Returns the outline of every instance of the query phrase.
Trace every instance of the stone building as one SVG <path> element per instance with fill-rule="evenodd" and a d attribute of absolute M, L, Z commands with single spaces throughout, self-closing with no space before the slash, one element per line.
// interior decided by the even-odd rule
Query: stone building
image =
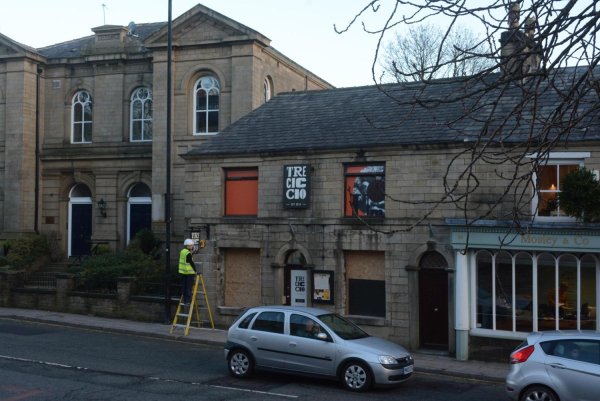
<path fill-rule="evenodd" d="M 121 250 L 139 229 L 165 221 L 164 210 L 165 176 L 167 25 L 161 22 L 125 26 L 106 25 L 91 29 L 94 35 L 38 49 L 23 45 L 0 34 L 0 210 L 0 240 L 39 232 L 58 231 L 65 256 L 89 252 L 90 243 L 107 242 L 112 249 Z M 183 159 L 178 156 L 196 147 L 280 92 L 331 88 L 330 84 L 311 73 L 270 46 L 270 39 L 250 28 L 201 5 L 197 5 L 173 21 L 173 140 L 172 145 L 173 241 L 178 244 L 183 241 L 185 227 L 182 184 L 184 177 Z M 101 201 L 104 211 L 96 206 Z"/>
<path fill-rule="evenodd" d="M 528 236 L 512 235 L 502 248 L 500 242 L 511 223 L 502 220 L 514 205 L 505 199 L 491 216 L 469 229 L 469 246 L 466 253 L 465 215 L 451 203 L 443 204 L 431 213 L 426 223 L 418 221 L 444 192 L 443 178 L 452 158 L 458 155 L 472 136 L 443 124 L 463 115 L 462 104 L 450 104 L 435 110 L 437 124 L 432 124 L 432 110 L 399 105 L 375 86 L 304 92 L 285 92 L 184 156 L 186 163 L 185 201 L 191 226 L 209 226 L 207 246 L 199 252 L 207 280 L 212 287 L 220 321 L 227 322 L 244 307 L 261 304 L 318 306 L 345 315 L 375 334 L 413 349 L 429 348 L 456 354 L 458 358 L 504 358 L 531 331 L 561 328 L 596 328 L 596 311 L 600 303 L 599 226 L 584 224 L 562 215 L 556 200 L 561 175 L 580 164 L 594 170 L 600 169 L 599 133 L 572 134 L 568 147 L 561 143 L 554 150 L 545 169 L 539 172 L 542 199 L 532 201 L 532 213 L 538 213 Z M 511 166 L 479 163 L 475 170 L 483 188 L 471 200 L 472 218 L 502 198 L 505 182 L 497 177 Z M 384 87 L 388 95 L 408 99 L 421 89 L 417 83 Z M 463 154 L 448 174 L 450 180 L 457 177 L 468 158 Z M 430 87 L 426 91 L 457 90 L 462 82 Z M 571 309 L 564 309 L 554 299 L 567 297 Z M 512 135 L 527 135 L 529 127 Z M 462 128 L 475 128 L 467 120 Z M 566 281 L 569 291 L 558 289 Z"/>

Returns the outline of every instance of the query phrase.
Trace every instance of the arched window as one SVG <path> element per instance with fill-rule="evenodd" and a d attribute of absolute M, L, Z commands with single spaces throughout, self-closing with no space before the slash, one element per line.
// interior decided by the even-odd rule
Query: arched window
<path fill-rule="evenodd" d="M 72 143 L 92 143 L 92 98 L 89 92 L 85 91 L 79 91 L 74 96 L 72 102 Z"/>
<path fill-rule="evenodd" d="M 132 142 L 137 141 L 152 141 L 153 131 L 153 107 L 152 90 L 145 88 L 139 88 L 132 93 L 131 104 L 131 114 L 130 139 Z"/>
<path fill-rule="evenodd" d="M 264 81 L 263 87 L 264 97 L 264 101 L 266 102 L 270 100 L 271 96 L 271 86 L 268 78 L 267 77 Z"/>
<path fill-rule="evenodd" d="M 216 78 L 209 76 L 204 76 L 197 81 L 195 85 L 194 95 L 194 135 L 212 135 L 218 133 L 219 129 L 219 113 L 220 91 L 219 83 Z"/>

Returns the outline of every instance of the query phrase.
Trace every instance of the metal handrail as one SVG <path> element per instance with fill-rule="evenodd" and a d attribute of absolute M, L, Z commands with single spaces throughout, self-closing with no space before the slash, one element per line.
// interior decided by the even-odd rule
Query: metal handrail
<path fill-rule="evenodd" d="M 68 266 L 69 268 L 75 266 L 80 266 L 89 258 L 93 256 L 97 256 L 98 248 L 101 245 L 107 245 L 110 243 L 108 242 L 99 242 L 95 243 L 90 243 L 94 245 L 90 250 L 89 254 L 85 255 L 77 255 L 77 256 L 74 262 L 69 264 Z"/>

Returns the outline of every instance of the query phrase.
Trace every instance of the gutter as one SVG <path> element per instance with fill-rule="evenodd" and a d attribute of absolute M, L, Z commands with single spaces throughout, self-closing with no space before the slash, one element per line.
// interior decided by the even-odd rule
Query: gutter
<path fill-rule="evenodd" d="M 39 235 L 38 222 L 39 224 L 39 166 L 40 162 L 39 141 L 39 105 L 40 89 L 39 91 L 40 83 L 40 76 L 43 72 L 42 68 L 38 66 L 37 68 L 36 83 L 36 111 L 35 134 L 35 188 L 34 211 L 34 229 L 35 233 Z"/>

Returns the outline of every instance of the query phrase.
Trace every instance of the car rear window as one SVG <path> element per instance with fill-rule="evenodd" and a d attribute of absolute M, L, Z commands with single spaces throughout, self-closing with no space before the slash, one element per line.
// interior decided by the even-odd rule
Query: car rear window
<path fill-rule="evenodd" d="M 568 340 L 563 340 L 549 341 L 541 343 L 541 346 L 544 352 L 548 355 L 587 363 L 600 364 L 600 341 L 581 339 L 570 339 Z"/>
<path fill-rule="evenodd" d="M 255 312 L 250 314 L 242 320 L 242 321 L 238 326 L 238 328 L 242 329 L 246 329 L 248 328 L 250 323 L 254 317 L 257 313 Z"/>
<path fill-rule="evenodd" d="M 270 332 L 274 333 L 283 334 L 284 332 L 284 321 L 285 315 L 281 312 L 263 312 L 257 317 L 252 326 L 252 330 Z"/>

